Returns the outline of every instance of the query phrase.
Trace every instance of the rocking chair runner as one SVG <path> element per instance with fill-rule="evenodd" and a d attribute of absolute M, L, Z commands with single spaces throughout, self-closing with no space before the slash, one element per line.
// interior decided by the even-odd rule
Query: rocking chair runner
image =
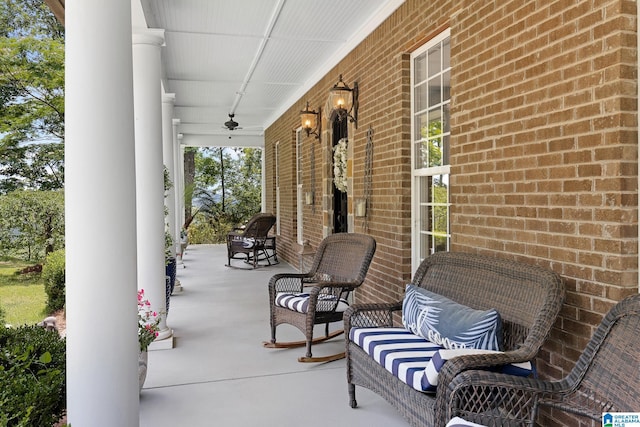
<path fill-rule="evenodd" d="M 227 235 L 228 262 L 227 266 L 231 266 L 231 259 L 244 259 L 245 262 L 252 264 L 255 269 L 258 265 L 258 261 L 266 259 L 271 266 L 271 258 L 275 256 L 275 250 L 271 256 L 267 251 L 266 244 L 270 230 L 276 222 L 276 217 L 268 213 L 258 213 L 249 220 L 245 227 L 241 228 L 236 228 Z M 237 258 L 238 254 L 242 258 Z"/>
<path fill-rule="evenodd" d="M 289 348 L 306 346 L 306 356 L 297 359 L 301 362 L 326 362 L 343 358 L 345 353 L 323 357 L 313 357 L 311 350 L 313 344 L 325 341 L 344 332 L 344 327 L 329 334 L 329 324 L 342 321 L 343 313 L 348 305 L 347 300 L 349 294 L 363 283 L 376 248 L 376 241 L 368 235 L 349 233 L 338 233 L 327 237 L 320 244 L 314 258 L 310 271 L 306 273 L 292 273 L 278 274 L 272 277 L 269 283 L 271 340 L 262 344 L 268 348 Z M 305 341 L 280 343 L 276 341 L 276 327 L 281 324 L 291 324 L 305 334 Z M 314 325 L 325 324 L 325 336 L 313 340 Z"/>

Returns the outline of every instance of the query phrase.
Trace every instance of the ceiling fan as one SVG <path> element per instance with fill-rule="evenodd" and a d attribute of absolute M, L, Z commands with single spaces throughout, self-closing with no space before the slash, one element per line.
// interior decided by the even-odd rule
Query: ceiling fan
<path fill-rule="evenodd" d="M 234 120 L 234 114 L 229 113 L 229 120 L 224 123 L 224 127 L 229 130 L 232 131 L 238 129 L 242 129 L 242 127 L 239 127 L 239 123 Z"/>

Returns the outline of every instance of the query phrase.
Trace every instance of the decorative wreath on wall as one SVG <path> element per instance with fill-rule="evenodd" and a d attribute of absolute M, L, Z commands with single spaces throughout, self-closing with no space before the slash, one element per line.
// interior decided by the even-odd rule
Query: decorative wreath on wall
<path fill-rule="evenodd" d="M 337 189 L 342 192 L 347 192 L 347 158 L 348 138 L 341 138 L 333 148 L 334 153 L 333 157 L 334 183 Z"/>

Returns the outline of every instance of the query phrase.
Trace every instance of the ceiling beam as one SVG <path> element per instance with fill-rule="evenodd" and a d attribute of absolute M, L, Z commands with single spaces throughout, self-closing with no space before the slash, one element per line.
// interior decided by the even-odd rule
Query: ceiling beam
<path fill-rule="evenodd" d="M 257 51 L 242 84 L 240 88 L 236 93 L 236 96 L 233 104 L 228 114 L 234 114 L 241 100 L 245 93 L 246 88 L 261 58 L 264 51 L 273 31 L 273 29 L 282 11 L 285 0 L 279 0 L 275 7 Z"/>
<path fill-rule="evenodd" d="M 264 136 L 256 136 L 242 135 L 233 133 L 228 135 L 204 135 L 184 134 L 181 141 L 181 145 L 185 146 L 206 147 L 247 147 L 264 148 Z"/>

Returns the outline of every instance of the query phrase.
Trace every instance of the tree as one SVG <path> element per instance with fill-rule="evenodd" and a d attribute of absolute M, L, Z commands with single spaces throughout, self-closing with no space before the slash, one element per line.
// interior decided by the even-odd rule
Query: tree
<path fill-rule="evenodd" d="M 0 194 L 20 188 L 41 189 L 62 188 L 64 180 L 63 156 L 64 126 L 64 29 L 57 21 L 47 6 L 40 0 L 5 0 L 0 6 Z"/>
<path fill-rule="evenodd" d="M 184 188 L 185 224 L 183 224 L 184 228 L 187 229 L 198 212 L 198 209 L 194 212 L 192 208 L 195 186 L 194 182 L 195 176 L 195 155 L 198 149 L 194 147 L 186 147 L 184 153 Z"/>
<path fill-rule="evenodd" d="M 28 260 L 34 259 L 41 260 L 49 253 L 64 246 L 64 202 L 62 190 L 50 191 L 41 191 L 19 190 L 0 196 L 0 253 L 7 255 L 14 255 L 19 254 Z"/>
<path fill-rule="evenodd" d="M 245 148 L 241 150 L 239 161 L 234 164 L 235 168 L 232 174 L 228 175 L 227 184 L 230 193 L 232 197 L 233 211 L 236 217 L 241 218 L 242 222 L 246 221 L 253 215 L 261 210 L 262 165 L 261 160 L 262 153 L 260 149 L 252 148 Z"/>
<path fill-rule="evenodd" d="M 200 149 L 195 155 L 194 202 L 201 214 L 194 230 L 190 228 L 190 241 L 204 243 L 215 243 L 220 241 L 233 226 L 246 222 L 252 215 L 260 211 L 261 205 L 261 150 L 252 148 L 233 148 L 218 147 Z M 200 236 L 208 236 L 208 241 L 201 240 Z"/>

